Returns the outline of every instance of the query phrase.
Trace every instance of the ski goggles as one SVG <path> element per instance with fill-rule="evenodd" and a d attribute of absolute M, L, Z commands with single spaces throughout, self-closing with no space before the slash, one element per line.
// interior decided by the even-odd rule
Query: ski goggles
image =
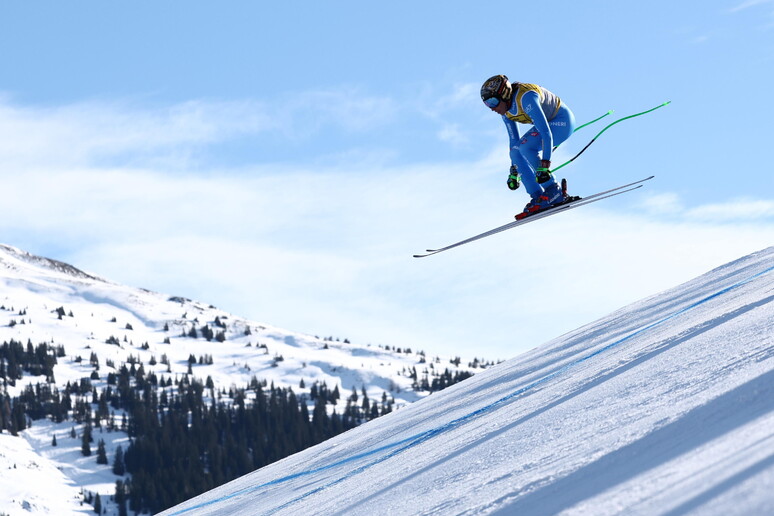
<path fill-rule="evenodd" d="M 488 107 L 493 108 L 497 107 L 498 105 L 501 101 L 496 97 L 490 97 L 486 99 L 485 98 L 484 102 Z"/>

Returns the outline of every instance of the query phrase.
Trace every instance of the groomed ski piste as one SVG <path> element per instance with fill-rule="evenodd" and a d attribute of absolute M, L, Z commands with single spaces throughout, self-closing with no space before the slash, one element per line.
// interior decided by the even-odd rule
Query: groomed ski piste
<path fill-rule="evenodd" d="M 755 515 L 774 513 L 774 246 L 728 264 L 677 287 L 631 305 L 407 407 L 169 509 L 163 515 L 435 514 L 604 515 Z"/>

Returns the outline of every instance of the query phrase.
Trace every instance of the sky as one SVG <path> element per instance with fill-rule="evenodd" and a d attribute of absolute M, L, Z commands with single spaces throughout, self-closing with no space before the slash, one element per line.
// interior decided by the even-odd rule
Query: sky
<path fill-rule="evenodd" d="M 774 0 L 655 2 L 550 1 L 537 4 L 399 1 L 367 6 L 360 2 L 154 2 L 4 3 L 0 8 L 0 172 L 4 194 L 0 209 L 0 242 L 73 264 L 113 281 L 208 302 L 242 316 L 299 332 L 470 357 L 507 359 L 623 306 L 774 243 L 774 167 L 771 163 L 773 104 L 766 100 L 774 77 Z M 563 172 L 573 194 L 584 195 L 653 174 L 657 177 L 639 191 L 567 213 L 429 258 L 412 259 L 414 253 L 443 246 L 508 222 L 528 200 L 523 190 L 510 192 L 505 185 L 509 164 L 505 125 L 479 101 L 478 88 L 487 77 L 501 73 L 520 81 L 541 84 L 560 96 L 582 124 L 614 109 L 608 118 L 578 132 L 554 154 L 554 164 L 568 159 L 610 121 L 671 101 L 668 107 L 614 126 Z"/>

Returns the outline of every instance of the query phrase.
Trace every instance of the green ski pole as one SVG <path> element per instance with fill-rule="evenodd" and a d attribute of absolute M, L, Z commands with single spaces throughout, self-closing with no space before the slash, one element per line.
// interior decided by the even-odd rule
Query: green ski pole
<path fill-rule="evenodd" d="M 611 114 L 615 111 L 611 110 L 610 110 L 601 116 L 593 120 L 575 128 L 573 132 L 573 133 L 578 131 L 578 130 L 594 123 Z"/>
<path fill-rule="evenodd" d="M 608 112 L 597 118 L 578 127 L 577 127 L 573 130 L 573 134 L 576 132 L 580 129 L 592 124 L 613 113 L 613 110 L 608 111 Z M 553 149 L 555 151 L 559 146 L 560 145 L 556 145 Z"/>
<path fill-rule="evenodd" d="M 625 120 L 646 114 L 665 106 L 671 103 L 671 101 L 667 101 L 667 102 L 648 110 L 621 118 L 611 123 L 604 128 L 579 152 L 573 157 L 564 163 L 551 170 L 552 173 L 558 170 L 572 162 L 578 157 L 601 135 L 611 127 Z"/>

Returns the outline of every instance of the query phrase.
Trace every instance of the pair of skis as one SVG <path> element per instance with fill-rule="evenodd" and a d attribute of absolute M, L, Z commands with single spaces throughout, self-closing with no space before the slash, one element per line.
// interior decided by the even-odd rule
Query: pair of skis
<path fill-rule="evenodd" d="M 429 249 L 423 254 L 416 254 L 412 256 L 415 258 L 420 258 L 430 256 L 504 231 L 519 226 L 561 213 L 577 207 L 584 206 L 605 199 L 635 190 L 642 187 L 645 182 L 656 176 L 650 176 L 643 179 L 584 197 L 575 199 L 537 212 L 519 220 L 506 224 L 472 237 L 438 249 Z"/>

